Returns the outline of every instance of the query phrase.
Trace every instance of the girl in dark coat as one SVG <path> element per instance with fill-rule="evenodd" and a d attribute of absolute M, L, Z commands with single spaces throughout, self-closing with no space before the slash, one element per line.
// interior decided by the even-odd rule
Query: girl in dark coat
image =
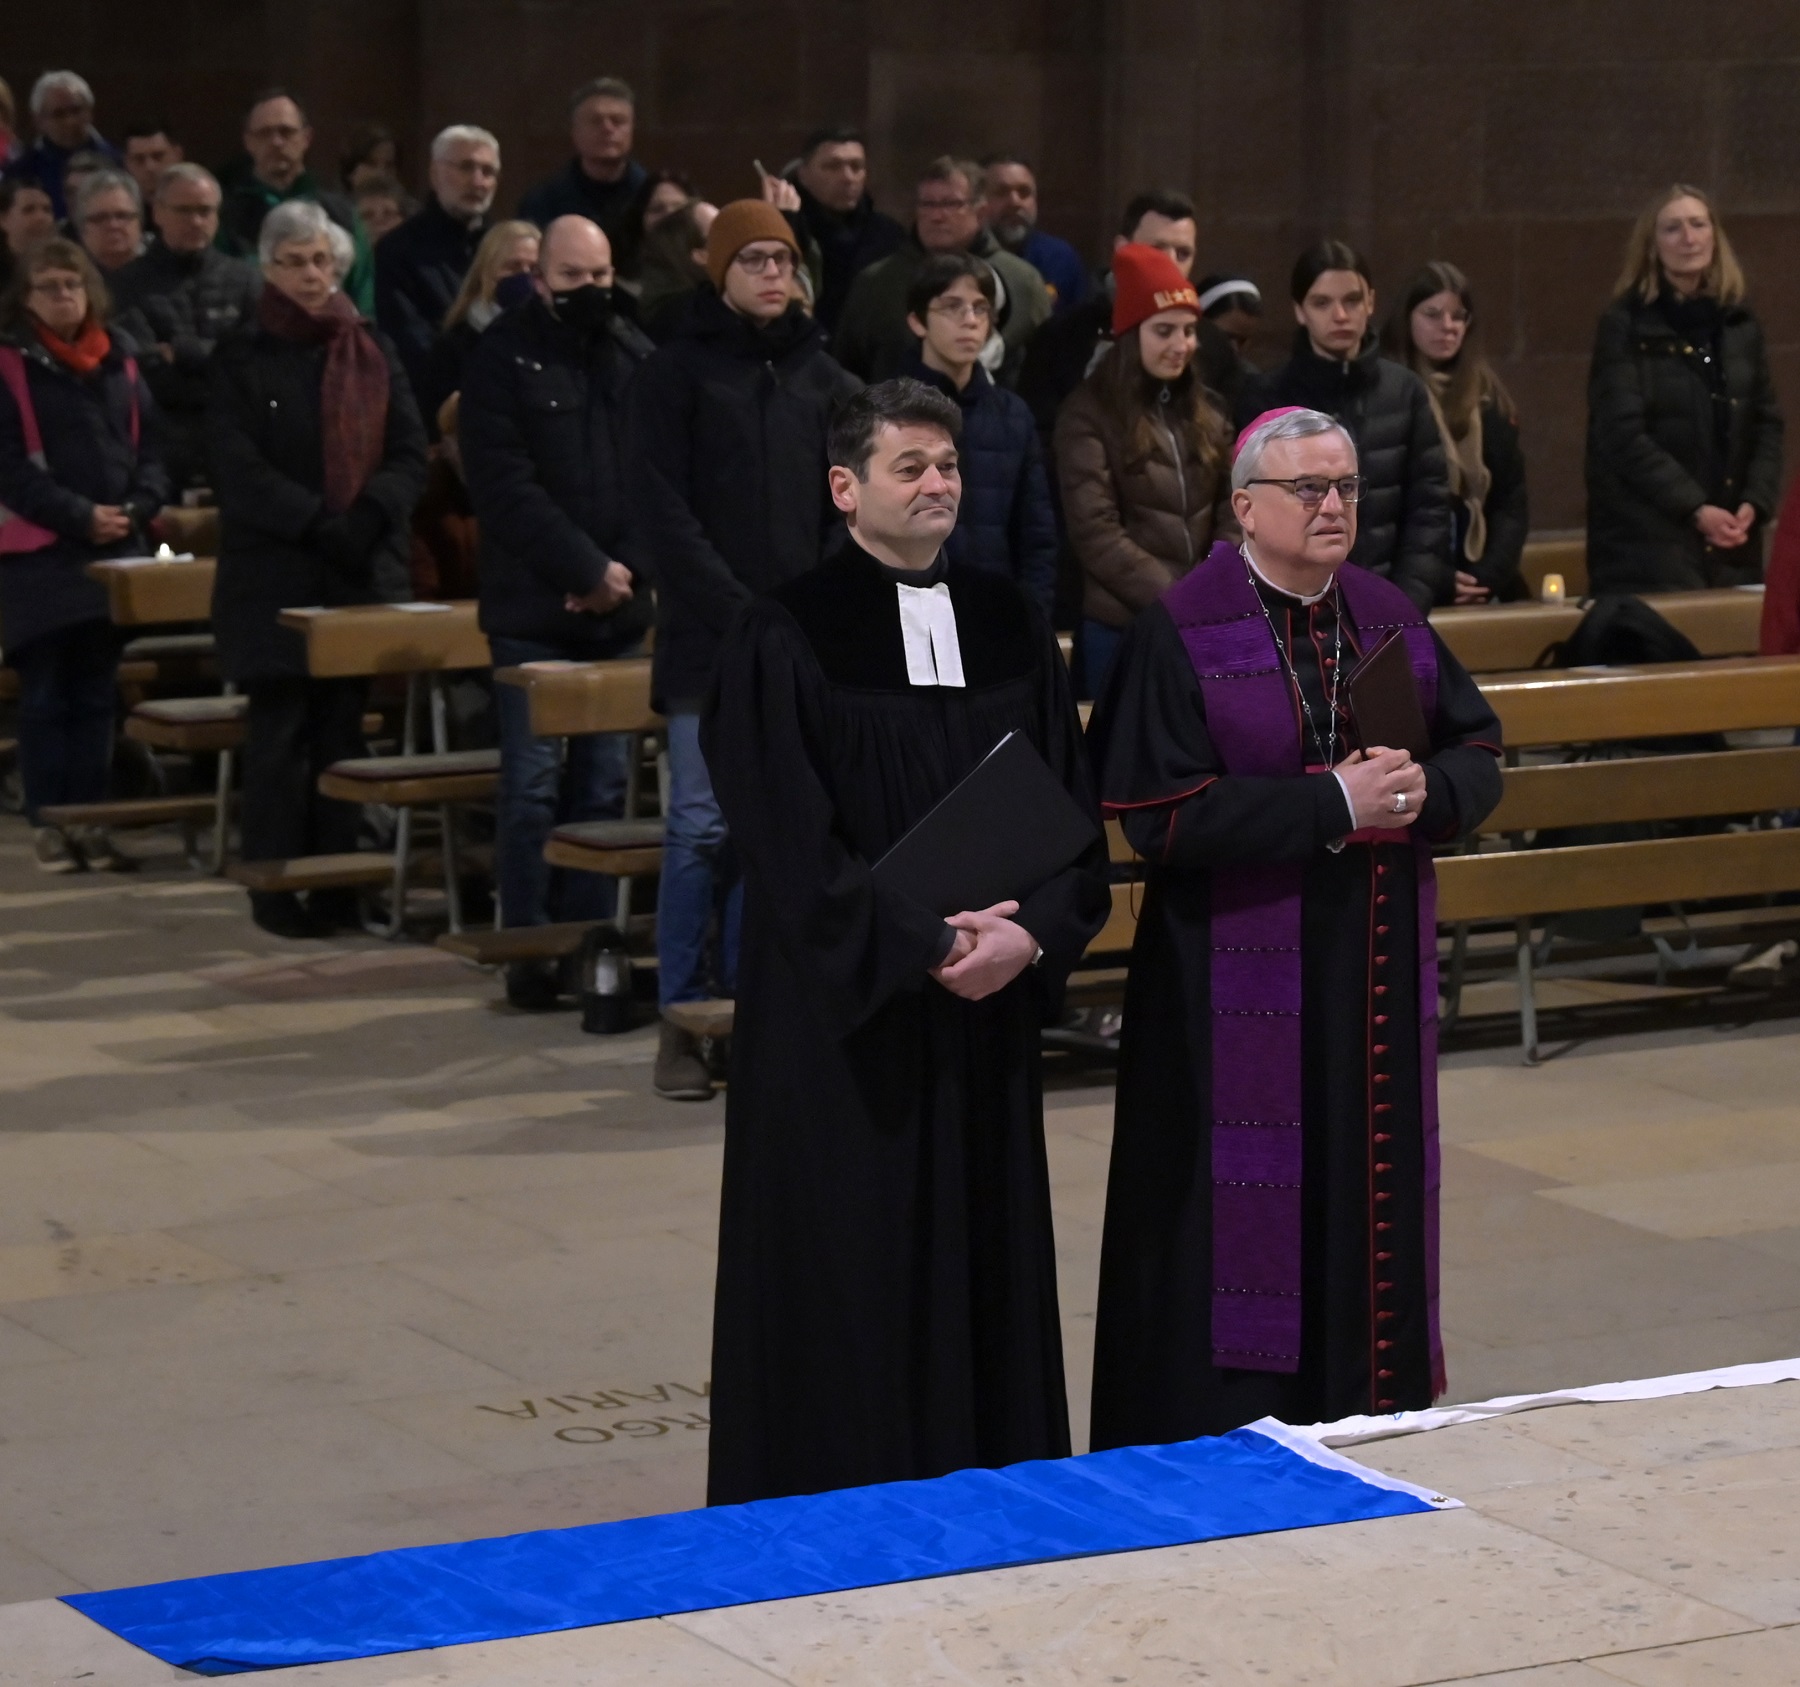
<path fill-rule="evenodd" d="M 54 238 L 27 250 L 0 304 L 0 531 L 0 637 L 20 679 L 19 756 L 26 812 L 35 828 L 38 864 L 49 871 L 124 865 L 103 830 L 84 826 L 69 836 L 39 821 L 42 808 L 103 800 L 112 753 L 119 643 L 110 621 L 105 590 L 84 572 L 90 560 L 142 552 L 144 529 L 166 499 L 169 485 L 152 444 L 156 413 L 126 339 L 108 334 L 106 290 L 90 260 L 73 242 Z"/>
<path fill-rule="evenodd" d="M 244 757 L 242 844 L 247 861 L 346 852 L 356 847 L 357 809 L 317 795 L 317 776 L 327 765 L 363 753 L 364 680 L 308 678 L 303 640 L 277 621 L 282 609 L 408 599 L 409 522 L 425 478 L 424 429 L 392 344 L 360 317 L 338 286 L 353 256 L 348 238 L 311 202 L 293 201 L 271 210 L 259 237 L 265 285 L 254 326 L 222 342 L 215 354 L 208 422 L 222 533 L 212 613 L 222 671 L 249 694 L 248 737 Z M 251 893 L 252 915 L 263 928 L 282 936 L 319 935 L 348 914 L 340 898 L 317 892 L 306 908 L 291 893 Z"/>
<path fill-rule="evenodd" d="M 1658 196 L 1633 230 L 1614 302 L 1600 319 L 1590 373 L 1587 460 L 1589 582 L 1595 592 L 1669 591 L 1749 583 L 1760 579 L 1763 532 L 1779 501 L 1783 426 L 1762 329 L 1746 303 L 1743 272 L 1704 192 L 1679 183 Z"/>
<path fill-rule="evenodd" d="M 1456 604 L 1517 600 L 1529 595 L 1520 570 L 1529 525 L 1525 470 L 1515 405 L 1480 347 L 1472 290 L 1464 272 L 1448 262 L 1432 262 L 1415 275 L 1384 331 L 1383 354 L 1413 371 L 1424 382 L 1443 445 L 1450 481 Z"/>

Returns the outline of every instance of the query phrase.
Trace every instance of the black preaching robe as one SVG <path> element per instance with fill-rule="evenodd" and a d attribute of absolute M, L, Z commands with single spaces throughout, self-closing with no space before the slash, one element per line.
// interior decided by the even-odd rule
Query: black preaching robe
<path fill-rule="evenodd" d="M 1148 865 L 1127 989 L 1098 1299 L 1092 1423 L 1095 1448 L 1177 1440 L 1224 1432 L 1266 1415 L 1301 1424 L 1358 1413 L 1423 1408 L 1432 1400 L 1426 1285 L 1425 1203 L 1416 967 L 1395 968 L 1375 1026 L 1373 945 L 1378 922 L 1388 955 L 1417 955 L 1417 865 L 1411 847 L 1332 846 L 1353 829 L 1346 797 L 1329 771 L 1288 778 L 1229 777 L 1208 735 L 1202 689 L 1174 621 L 1159 603 L 1137 617 L 1089 729 L 1104 803 Z M 1302 861 L 1302 1202 L 1300 1366 L 1295 1374 L 1217 1367 L 1211 1355 L 1212 1264 L 1210 866 L 1234 861 Z M 1423 812 L 1410 832 L 1440 842 L 1467 833 L 1501 796 L 1500 727 L 1473 681 L 1436 638 L 1439 670 L 1438 709 Z M 1307 765 L 1329 765 L 1360 746 L 1341 686 L 1333 744 L 1329 675 L 1352 670 L 1364 644 L 1346 613 L 1340 636 L 1335 592 L 1310 605 L 1255 580 L 1313 716 L 1293 701 Z M 1380 1038 L 1394 1102 L 1378 1146 L 1371 1111 L 1371 1047 Z M 1382 1291 L 1385 1381 L 1371 1374 L 1373 1283 Z M 1371 1165 L 1380 1159 L 1388 1233 L 1372 1235 Z"/>
<path fill-rule="evenodd" d="M 727 1116 L 714 1339 L 709 1503 L 731 1503 L 1068 1454 L 1069 1440 L 1041 1103 L 1039 1029 L 1064 976 L 1106 917 L 1103 846 L 1027 898 L 1017 918 L 1045 951 L 1039 964 L 984 1002 L 963 1002 L 928 977 L 952 939 L 940 917 L 876 886 L 868 869 L 1011 729 L 1025 732 L 1084 808 L 1095 806 L 1065 669 L 1048 627 L 1008 579 L 941 561 L 924 577 L 886 568 L 848 541 L 832 559 L 749 608 L 725 647 L 701 736 L 716 793 L 747 876 Z M 948 583 L 966 686 L 910 684 L 895 581 L 926 585 Z"/>

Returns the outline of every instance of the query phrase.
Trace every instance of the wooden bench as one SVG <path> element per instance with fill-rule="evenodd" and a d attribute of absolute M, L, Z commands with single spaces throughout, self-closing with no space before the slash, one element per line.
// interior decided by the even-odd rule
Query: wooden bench
<path fill-rule="evenodd" d="M 202 557 L 187 561 L 157 562 L 147 558 L 101 561 L 88 564 L 85 571 L 107 589 L 110 619 L 120 627 L 208 621 L 217 567 L 214 558 Z"/>
<path fill-rule="evenodd" d="M 1800 747 L 1773 746 L 1508 767 L 1503 800 L 1483 826 L 1486 846 L 1439 860 L 1439 919 L 1453 930 L 1446 994 L 1448 1021 L 1459 1016 L 1469 930 L 1482 922 L 1511 922 L 1524 1059 L 1530 1065 L 1539 1059 L 1534 921 L 1584 911 L 1762 897 L 1800 890 L 1800 830 L 1761 828 L 1760 817 L 1800 807 Z M 1583 744 L 1789 728 L 1800 723 L 1800 658 L 1783 657 L 1509 676 L 1482 688 L 1501 719 L 1510 754 L 1525 746 Z M 1554 828 L 1682 820 L 1748 821 L 1754 829 L 1541 848 L 1524 847 L 1531 835 Z"/>
<path fill-rule="evenodd" d="M 1454 655 L 1471 673 L 1484 674 L 1534 668 L 1556 646 L 1571 637 L 1586 611 L 1581 603 L 1526 603 L 1441 608 L 1431 614 L 1431 624 Z M 1759 648 L 1762 595 L 1760 588 L 1648 595 L 1642 600 L 1692 641 L 1703 658 L 1753 655 Z"/>

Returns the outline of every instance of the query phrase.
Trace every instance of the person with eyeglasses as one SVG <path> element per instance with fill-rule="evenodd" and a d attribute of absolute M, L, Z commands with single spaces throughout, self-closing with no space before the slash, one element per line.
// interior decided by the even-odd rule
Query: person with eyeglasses
<path fill-rule="evenodd" d="M 101 170 L 86 178 L 73 195 L 73 221 L 81 243 L 103 276 L 110 276 L 132 262 L 144 249 L 142 200 L 133 177 L 121 170 Z"/>
<path fill-rule="evenodd" d="M 408 600 L 411 518 L 426 476 L 426 440 L 412 393 L 391 341 L 364 318 L 342 288 L 355 256 L 351 236 L 318 204 L 299 198 L 271 208 L 258 233 L 264 283 L 253 319 L 218 343 L 211 365 L 206 444 L 222 521 L 212 617 L 221 671 L 249 696 L 241 808 L 242 855 L 247 862 L 349 852 L 357 847 L 361 810 L 317 793 L 318 774 L 334 762 L 362 755 L 366 680 L 310 676 L 302 637 L 278 622 L 283 609 Z M 320 890 L 303 902 L 291 892 L 251 892 L 251 916 L 263 930 L 287 938 L 315 937 L 360 924 L 355 892 Z"/>
<path fill-rule="evenodd" d="M 159 457 L 157 408 L 141 377 L 130 338 L 109 330 L 107 290 L 89 256 L 73 242 L 54 237 L 27 248 L 0 300 L 0 626 L 4 632 L 6 662 L 19 676 L 18 761 L 39 867 L 52 872 L 128 866 L 102 829 L 82 825 L 65 832 L 43 819 L 46 807 L 104 801 L 113 754 L 120 641 L 110 620 L 106 591 L 84 572 L 90 561 L 143 553 L 145 529 L 167 500 L 169 485 Z"/>
<path fill-rule="evenodd" d="M 349 196 L 323 186 L 306 166 L 314 132 L 299 101 L 285 89 L 275 88 L 258 95 L 245 117 L 242 141 L 251 164 L 248 173 L 232 180 L 223 201 L 217 245 L 230 255 L 260 261 L 260 231 L 264 218 L 278 205 L 296 200 L 316 203 L 352 238 L 354 255 L 341 289 L 363 316 L 375 314 L 375 273 L 372 246 Z"/>
<path fill-rule="evenodd" d="M 1368 260 L 1344 240 L 1324 240 L 1305 250 L 1296 261 L 1289 284 L 1297 327 L 1288 362 L 1247 382 L 1236 407 L 1239 424 L 1276 407 L 1309 407 L 1339 418 L 1357 445 L 1364 485 L 1352 564 L 1394 582 L 1423 610 L 1455 600 L 1455 574 L 1449 480 L 1443 444 L 1426 387 L 1414 371 L 1382 355 L 1373 328 L 1377 296 Z"/>
<path fill-rule="evenodd" d="M 1028 261 L 1003 248 L 985 224 L 984 175 L 978 164 L 945 155 L 928 165 L 917 183 L 913 230 L 892 254 L 864 269 L 852 284 L 833 333 L 833 351 L 839 362 L 868 381 L 880 381 L 903 372 L 914 361 L 913 337 L 906 324 L 908 288 L 932 256 L 967 254 L 983 259 L 996 278 L 996 306 L 991 333 L 981 352 L 981 364 L 1003 387 L 1016 387 L 1030 339 L 1051 316 L 1052 302 L 1043 279 Z"/>
<path fill-rule="evenodd" d="M 159 179 L 150 210 L 158 235 L 138 258 L 118 272 L 112 284 L 120 324 L 138 343 L 146 377 L 164 415 L 167 467 L 176 489 L 210 484 L 205 452 L 204 421 L 210 359 L 218 340 L 251 318 L 262 283 L 258 269 L 215 248 L 222 191 L 212 173 L 196 163 L 172 164 Z"/>
<path fill-rule="evenodd" d="M 1223 542 L 1131 626 L 1088 734 L 1102 801 L 1148 866 L 1127 988 L 1097 1305 L 1092 1434 L 1095 1449 L 1222 1434 L 1268 1414 L 1298 1423 L 1427 1407 L 1447 1386 L 1437 1323 L 1437 992 L 1432 850 L 1469 835 L 1502 794 L 1500 726 L 1481 693 L 1405 592 L 1352 562 L 1366 489 L 1355 441 L 1340 421 L 1313 409 L 1285 408 L 1253 419 L 1236 442 L 1230 484 L 1242 542 Z M 1363 738 L 1349 700 L 1357 665 L 1397 639 L 1429 740 L 1423 756 Z"/>
<path fill-rule="evenodd" d="M 1081 695 L 1096 696 L 1132 621 L 1202 559 L 1216 536 L 1235 533 L 1227 479 L 1228 425 L 1197 369 L 1200 306 L 1197 293 L 1175 262 L 1159 248 L 1129 243 L 1114 251 L 1112 338 L 1107 350 L 1059 412 L 1054 447 L 1068 537 L 1082 574 L 1082 616 L 1079 632 Z"/>
<path fill-rule="evenodd" d="M 950 562 L 970 564 L 1009 577 L 1050 619 L 1055 591 L 1058 536 L 1045 465 L 1031 412 L 1020 396 L 996 385 L 978 358 L 990 332 L 997 289 L 991 268 L 981 259 L 965 254 L 933 257 L 915 279 L 908 296 L 908 325 L 918 340 L 918 354 L 907 374 L 957 402 L 962 419 L 959 447 L 962 493 L 959 518 L 944 547 Z"/>
<path fill-rule="evenodd" d="M 652 684 L 655 706 L 668 717 L 670 784 L 657 920 L 661 1006 L 733 993 L 741 892 L 699 737 L 699 721 L 724 636 L 746 605 L 817 565 L 836 523 L 826 486 L 826 441 L 833 408 L 862 385 L 829 355 L 819 326 L 792 294 L 801 251 L 788 219 L 765 199 L 738 199 L 720 209 L 707 234 L 706 266 L 710 288 L 697 295 L 672 337 L 642 364 L 628 397 L 631 476 L 658 601 Z M 665 1017 L 653 1080 L 658 1095 L 700 1101 L 712 1097 L 712 1077 L 698 1041 Z"/>
<path fill-rule="evenodd" d="M 78 153 L 91 152 L 99 156 L 102 166 L 120 167 L 120 152 L 94 128 L 95 95 L 89 82 L 73 70 L 55 69 L 43 72 L 32 86 L 28 104 L 36 134 L 28 147 L 6 167 L 11 179 L 30 181 L 49 195 L 56 220 L 62 223 L 69 213 L 69 199 L 65 197 L 68 166 Z"/>

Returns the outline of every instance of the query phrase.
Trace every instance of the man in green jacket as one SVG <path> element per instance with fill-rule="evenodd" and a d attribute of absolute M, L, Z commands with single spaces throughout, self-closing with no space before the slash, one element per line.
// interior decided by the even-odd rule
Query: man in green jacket
<path fill-rule="evenodd" d="M 982 223 L 983 175 L 979 165 L 945 156 L 928 165 L 916 189 L 914 228 L 901 248 L 858 274 L 838 320 L 832 350 L 839 363 L 872 383 L 906 372 L 916 356 L 916 341 L 907 324 L 907 296 L 912 282 L 929 259 L 935 255 L 969 253 L 983 259 L 994 271 L 999 283 L 995 331 L 979 359 L 997 383 L 1015 386 L 1029 337 L 1051 316 L 1052 304 L 1042 278 L 1029 263 L 1002 248 Z"/>
<path fill-rule="evenodd" d="M 296 198 L 313 201 L 352 236 L 356 254 L 342 289 L 364 316 L 374 316 L 374 268 L 371 244 L 349 197 L 320 187 L 305 167 L 313 132 L 299 103 L 284 90 L 274 89 L 256 98 L 246 118 L 242 141 L 251 161 L 251 172 L 233 184 L 222 201 L 217 247 L 231 255 L 256 261 L 258 236 L 265 216 L 277 205 Z"/>

